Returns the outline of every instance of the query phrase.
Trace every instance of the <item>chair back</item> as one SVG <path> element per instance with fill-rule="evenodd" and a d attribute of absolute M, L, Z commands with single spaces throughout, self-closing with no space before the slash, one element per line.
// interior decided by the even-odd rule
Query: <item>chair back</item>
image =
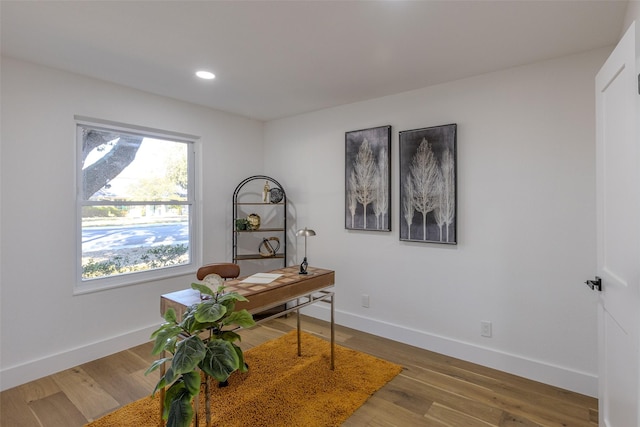
<path fill-rule="evenodd" d="M 233 263 L 213 263 L 202 266 L 198 269 L 196 275 L 198 280 L 203 280 L 207 275 L 212 274 L 217 274 L 222 278 L 226 280 L 227 279 L 237 278 L 240 274 L 240 269 L 238 265 Z"/>

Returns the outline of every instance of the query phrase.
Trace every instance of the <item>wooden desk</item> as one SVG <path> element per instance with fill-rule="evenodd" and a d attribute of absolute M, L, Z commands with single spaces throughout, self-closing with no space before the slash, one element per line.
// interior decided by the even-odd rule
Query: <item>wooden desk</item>
<path fill-rule="evenodd" d="M 249 300 L 245 302 L 236 302 L 235 310 L 247 309 L 252 315 L 292 301 L 295 303 L 275 314 L 257 320 L 256 324 L 296 311 L 297 316 L 298 348 L 298 355 L 301 355 L 300 332 L 300 308 L 319 302 L 329 302 L 331 306 L 331 358 L 330 362 L 332 371 L 334 367 L 335 328 L 334 313 L 334 292 L 326 290 L 334 286 L 335 276 L 334 271 L 315 267 L 307 267 L 308 275 L 298 274 L 298 265 L 270 271 L 269 273 L 282 274 L 279 278 L 267 284 L 261 284 L 243 283 L 241 278 L 225 281 L 225 289 L 231 292 L 235 291 Z M 201 302 L 199 291 L 190 288 L 161 296 L 161 312 L 163 316 L 168 308 L 173 308 L 178 319 L 181 319 L 185 311 L 189 306 Z"/>
<path fill-rule="evenodd" d="M 243 283 L 241 279 L 225 280 L 225 290 L 231 292 L 235 291 L 250 300 L 246 302 L 236 302 L 235 310 L 247 309 L 250 313 L 254 314 L 285 303 L 292 300 L 332 287 L 335 279 L 334 271 L 313 267 L 308 267 L 308 275 L 298 275 L 299 267 L 295 266 L 269 271 L 269 273 L 282 274 L 281 277 L 267 284 L 259 284 Z M 161 296 L 161 312 L 163 316 L 168 308 L 173 308 L 179 320 L 188 306 L 201 302 L 199 292 L 190 288 Z"/>
<path fill-rule="evenodd" d="M 225 291 L 235 291 L 249 300 L 245 302 L 238 302 L 234 305 L 236 310 L 247 309 L 252 315 L 286 303 L 291 303 L 284 311 L 256 320 L 256 325 L 276 317 L 295 311 L 297 315 L 297 337 L 298 355 L 301 356 L 300 323 L 300 308 L 319 302 L 328 302 L 331 306 L 331 334 L 330 369 L 334 369 L 335 328 L 334 313 L 334 292 L 327 290 L 334 286 L 335 276 L 334 271 L 313 267 L 307 267 L 308 275 L 298 275 L 299 267 L 295 266 L 270 271 L 269 273 L 282 274 L 279 278 L 267 284 L 259 284 L 243 283 L 241 279 L 225 280 Z M 182 319 L 184 313 L 188 307 L 201 302 L 199 291 L 192 289 L 186 289 L 161 296 L 161 312 L 163 316 L 168 308 L 173 308 L 178 319 Z M 162 415 L 164 403 L 164 387 L 160 392 L 161 405 L 160 412 L 160 426 L 164 426 Z M 195 425 L 198 425 L 197 407 L 194 419 Z M 161 368 L 161 376 L 165 373 L 164 364 Z"/>

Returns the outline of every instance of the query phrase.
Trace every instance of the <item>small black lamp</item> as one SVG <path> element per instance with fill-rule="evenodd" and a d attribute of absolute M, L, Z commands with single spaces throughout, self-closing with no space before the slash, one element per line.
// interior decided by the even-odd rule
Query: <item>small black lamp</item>
<path fill-rule="evenodd" d="M 315 231 L 306 227 L 303 229 L 301 229 L 296 232 L 296 237 L 304 236 L 305 240 L 305 249 L 303 262 L 300 265 L 300 269 L 299 274 L 304 274 L 304 275 L 308 274 L 307 271 L 308 262 L 307 261 L 307 237 L 313 236 L 317 235 Z"/>

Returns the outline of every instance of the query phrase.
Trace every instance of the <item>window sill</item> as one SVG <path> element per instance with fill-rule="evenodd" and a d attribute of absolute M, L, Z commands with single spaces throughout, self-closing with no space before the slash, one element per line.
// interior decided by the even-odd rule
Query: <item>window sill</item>
<path fill-rule="evenodd" d="M 168 279 L 175 277 L 191 275 L 192 281 L 195 280 L 196 269 L 193 264 L 183 266 L 163 268 L 152 271 L 124 274 L 106 278 L 99 278 L 83 281 L 74 285 L 73 294 L 75 296 L 110 290 L 125 287 L 138 285 L 150 282 Z"/>

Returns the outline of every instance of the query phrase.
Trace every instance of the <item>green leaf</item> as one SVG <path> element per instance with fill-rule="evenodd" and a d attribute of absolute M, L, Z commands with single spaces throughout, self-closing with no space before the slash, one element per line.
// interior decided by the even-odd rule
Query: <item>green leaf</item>
<path fill-rule="evenodd" d="M 190 337 L 178 343 L 173 359 L 171 367 L 177 375 L 193 371 L 204 357 L 206 353 L 206 347 L 202 340 L 197 336 L 190 336 Z"/>
<path fill-rule="evenodd" d="M 171 401 L 166 427 L 190 427 L 194 413 L 191 401 L 191 397 L 186 393 Z"/>
<path fill-rule="evenodd" d="M 177 317 L 174 309 L 172 308 L 168 308 L 165 312 L 164 319 L 168 322 L 176 324 L 178 323 L 177 321 Z"/>
<path fill-rule="evenodd" d="M 205 323 L 215 322 L 222 318 L 226 314 L 227 310 L 224 306 L 211 300 L 202 303 L 196 308 L 195 313 L 195 318 L 198 322 Z"/>
<path fill-rule="evenodd" d="M 224 331 L 220 334 L 219 338 L 231 342 L 237 341 L 241 341 L 241 336 L 235 332 L 231 331 Z"/>
<path fill-rule="evenodd" d="M 166 323 L 163 323 L 160 327 L 153 332 L 152 333 L 150 337 L 150 339 L 155 339 L 155 338 L 159 332 L 165 328 Z"/>
<path fill-rule="evenodd" d="M 162 376 L 156 385 L 151 395 L 155 397 L 155 393 L 162 388 L 163 388 L 167 385 L 166 381 L 165 376 Z"/>
<path fill-rule="evenodd" d="M 182 332 L 182 328 L 177 325 L 164 324 L 155 334 L 155 341 L 154 346 L 152 350 L 152 354 L 156 355 L 160 354 L 163 350 L 167 350 L 172 349 L 178 336 Z"/>
<path fill-rule="evenodd" d="M 213 297 L 215 295 L 215 291 L 210 288 L 210 287 L 200 283 L 191 283 L 191 288 L 198 291 L 202 294 L 208 295 Z"/>
<path fill-rule="evenodd" d="M 245 309 L 232 313 L 222 321 L 224 325 L 234 324 L 245 328 L 250 327 L 255 325 L 255 322 L 251 314 Z"/>
<path fill-rule="evenodd" d="M 233 345 L 233 346 L 238 356 L 239 360 L 239 365 L 238 370 L 243 373 L 248 372 L 248 366 L 245 365 L 244 357 L 242 349 L 234 344 Z"/>
<path fill-rule="evenodd" d="M 190 372 L 183 374 L 182 378 L 184 382 L 187 391 L 192 398 L 194 396 L 200 391 L 201 377 L 200 371 L 195 370 Z"/>
<path fill-rule="evenodd" d="M 230 374 L 239 368 L 240 361 L 237 353 L 233 346 L 230 342 L 220 339 L 214 339 L 207 342 L 207 348 L 206 355 L 200 364 L 200 368 L 206 373 L 220 382 L 226 381 Z"/>
<path fill-rule="evenodd" d="M 169 388 L 165 396 L 164 410 L 162 415 L 163 419 L 167 420 L 167 427 L 189 427 L 194 414 L 192 406 L 193 395 L 189 393 L 187 387 L 182 379 Z"/>
<path fill-rule="evenodd" d="M 203 329 L 202 324 L 195 319 L 195 312 L 185 313 L 185 314 L 181 323 L 180 322 L 180 327 L 192 334 L 198 331 Z"/>
<path fill-rule="evenodd" d="M 227 313 L 230 313 L 234 311 L 235 309 L 235 302 L 231 300 L 227 300 L 227 301 L 218 302 L 225 306 L 227 310 Z"/>
<path fill-rule="evenodd" d="M 153 362 L 151 366 L 145 371 L 144 375 L 147 375 L 160 367 L 165 363 L 171 360 L 173 358 L 171 357 L 166 357 L 157 360 Z"/>
<path fill-rule="evenodd" d="M 193 313 L 197 307 L 200 303 L 195 303 L 197 304 L 193 304 L 186 308 L 184 314 L 183 313 L 183 318 L 188 315 Z"/>
<path fill-rule="evenodd" d="M 248 299 L 236 292 L 232 292 L 222 295 L 218 300 L 218 302 L 232 301 L 235 302 L 240 301 L 244 302 L 248 301 Z"/>
<path fill-rule="evenodd" d="M 182 381 L 178 381 L 171 385 L 166 391 L 165 396 L 163 413 L 162 415 L 163 419 L 167 420 L 171 407 L 173 400 L 179 400 L 184 394 L 185 390 L 185 386 Z"/>
<path fill-rule="evenodd" d="M 178 322 L 163 322 L 159 327 L 159 328 L 152 333 L 150 337 L 150 339 L 154 339 L 159 333 L 168 328 L 170 328 L 178 324 L 176 323 Z"/>
<path fill-rule="evenodd" d="M 177 375 L 172 367 L 170 366 L 166 371 L 164 377 L 166 384 L 170 384 L 174 382 L 176 380 L 177 376 Z"/>
<path fill-rule="evenodd" d="M 153 339 L 161 332 L 166 329 L 174 326 L 178 323 L 175 311 L 173 308 L 168 308 L 165 313 L 164 317 L 166 321 L 156 330 L 152 334 L 150 338 Z"/>

